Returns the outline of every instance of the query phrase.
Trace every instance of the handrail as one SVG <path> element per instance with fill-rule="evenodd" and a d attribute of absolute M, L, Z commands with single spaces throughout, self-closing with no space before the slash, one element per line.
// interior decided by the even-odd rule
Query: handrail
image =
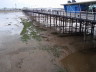
<path fill-rule="evenodd" d="M 67 12 L 64 10 L 49 10 L 51 9 L 47 10 L 46 9 L 44 10 L 45 9 L 38 10 L 36 9 L 34 10 L 35 9 L 29 11 L 31 11 L 36 12 L 49 14 L 56 15 L 64 16 L 72 18 L 72 17 L 77 18 L 84 19 L 88 20 L 90 17 L 90 15 L 92 15 L 92 19 L 95 20 L 96 18 L 95 19 L 96 13 L 96 12 L 82 11 L 73 11 Z M 88 19 L 88 17 L 89 17 L 89 18 Z"/>

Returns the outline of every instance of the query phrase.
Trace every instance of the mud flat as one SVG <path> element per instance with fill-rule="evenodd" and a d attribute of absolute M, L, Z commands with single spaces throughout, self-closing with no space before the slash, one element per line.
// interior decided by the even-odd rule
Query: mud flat
<path fill-rule="evenodd" d="M 88 42 L 84 42 L 82 37 L 74 36 L 62 37 L 61 38 L 59 34 L 54 33 L 54 30 L 50 30 L 50 28 L 46 27 L 45 27 L 41 24 L 35 21 L 21 12 L 16 12 L 12 13 L 12 12 L 10 13 L 0 13 L 0 34 L 0 72 L 87 72 L 89 71 L 96 72 L 95 68 L 96 66 L 96 62 L 95 64 L 96 58 L 96 54 L 95 49 L 91 50 L 93 49 L 90 50 L 91 45 L 95 45 Z"/>

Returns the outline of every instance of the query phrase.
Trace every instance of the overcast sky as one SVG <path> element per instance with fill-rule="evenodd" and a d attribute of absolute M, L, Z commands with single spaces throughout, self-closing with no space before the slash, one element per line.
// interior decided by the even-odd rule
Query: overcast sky
<path fill-rule="evenodd" d="M 0 8 L 5 8 L 3 7 L 10 8 L 16 8 L 14 7 L 21 8 L 25 7 L 34 8 L 39 8 L 37 7 L 42 8 L 40 7 L 45 8 L 55 8 L 64 7 L 59 4 L 62 4 L 67 3 L 68 0 L 0 0 Z M 95 1 L 93 0 L 76 0 L 77 2 L 90 1 Z"/>

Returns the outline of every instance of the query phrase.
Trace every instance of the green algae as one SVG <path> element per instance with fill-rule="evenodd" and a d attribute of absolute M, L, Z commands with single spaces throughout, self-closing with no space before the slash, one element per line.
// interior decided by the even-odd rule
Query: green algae
<path fill-rule="evenodd" d="M 55 45 L 57 46 L 53 45 L 55 46 L 44 46 L 39 49 L 41 50 L 45 50 L 49 53 L 53 55 L 54 57 L 58 58 L 62 55 L 63 51 L 63 49 L 64 49 L 68 46 L 59 46 Z"/>
<path fill-rule="evenodd" d="M 21 35 L 21 39 L 23 42 L 27 42 L 29 40 L 34 39 L 38 41 L 41 41 L 41 38 L 39 32 L 40 34 L 40 30 L 39 30 L 34 26 L 32 22 L 27 19 L 25 19 L 21 18 L 22 23 L 24 27 L 23 28 L 20 34 Z"/>

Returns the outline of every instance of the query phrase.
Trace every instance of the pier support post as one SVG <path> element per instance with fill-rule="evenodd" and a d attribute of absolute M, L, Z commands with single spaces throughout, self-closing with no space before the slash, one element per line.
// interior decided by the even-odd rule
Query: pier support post
<path fill-rule="evenodd" d="M 64 16 L 63 18 L 63 35 L 64 33 Z"/>
<path fill-rule="evenodd" d="M 51 27 L 51 14 L 50 16 L 50 29 Z"/>
<path fill-rule="evenodd" d="M 94 24 L 92 22 L 91 27 L 91 38 L 94 39 Z"/>
<path fill-rule="evenodd" d="M 81 35 L 81 33 L 82 29 L 81 31 L 82 25 L 82 21 L 80 19 L 80 24 L 79 31 Z"/>
<path fill-rule="evenodd" d="M 56 17 L 56 31 L 58 26 L 57 23 L 57 15 Z"/>
<path fill-rule="evenodd" d="M 87 22 L 86 21 L 85 26 L 84 30 L 85 28 L 84 33 L 84 40 L 85 42 L 86 38 L 87 33 L 86 35 L 87 29 Z"/>

